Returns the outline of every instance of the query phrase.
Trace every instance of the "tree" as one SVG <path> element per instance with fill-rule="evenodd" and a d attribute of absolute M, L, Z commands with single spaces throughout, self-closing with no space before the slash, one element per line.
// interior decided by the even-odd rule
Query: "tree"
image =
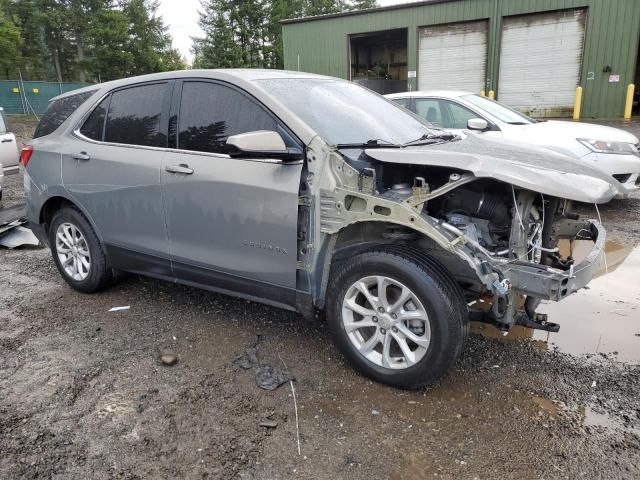
<path fill-rule="evenodd" d="M 133 56 L 133 61 L 130 67 L 130 75 L 165 71 L 162 58 L 171 50 L 171 39 L 162 20 L 157 14 L 158 0 L 131 0 L 124 6 L 123 10 L 130 27 L 128 32 L 129 38 L 127 49 Z"/>
<path fill-rule="evenodd" d="M 9 17 L 23 34 L 23 41 L 17 46 L 22 63 L 14 64 L 11 74 L 15 76 L 17 68 L 21 68 L 26 78 L 45 80 L 54 78 L 58 81 L 71 80 L 106 80 L 140 74 L 183 68 L 185 64 L 177 51 L 172 48 L 171 39 L 162 20 L 157 14 L 158 0 L 0 0 L 6 4 Z M 9 57 L 3 50 L 2 61 Z"/>
<path fill-rule="evenodd" d="M 305 12 L 305 16 L 311 16 L 335 13 L 337 13 L 348 9 L 344 0 L 309 0 Z"/>
<path fill-rule="evenodd" d="M 368 9 L 377 7 L 377 0 L 352 0 L 346 9 L 353 11 L 358 10 Z"/>
<path fill-rule="evenodd" d="M 19 47 L 22 39 L 20 30 L 9 17 L 5 10 L 4 2 L 0 2 L 0 71 L 5 73 L 8 77 L 10 71 L 14 69 L 20 56 Z"/>
<path fill-rule="evenodd" d="M 203 9 L 200 13 L 199 25 L 205 34 L 203 38 L 195 39 L 194 58 L 194 68 L 226 68 L 242 66 L 242 54 L 240 46 L 236 43 L 234 27 L 232 23 L 231 4 L 228 0 L 202 0 L 201 5 Z"/>
<path fill-rule="evenodd" d="M 271 68 L 284 68 L 282 36 L 282 28 L 281 21 L 287 19 L 300 17 L 305 15 L 306 4 L 305 0 L 272 0 L 271 5 L 269 21 L 266 32 L 268 37 L 265 49 L 266 64 Z"/>
<path fill-rule="evenodd" d="M 13 24 L 17 26 L 21 34 L 21 42 L 14 44 L 18 52 L 18 57 L 6 72 L 7 78 L 17 78 L 19 68 L 25 76 L 40 79 L 48 79 L 54 77 L 52 64 L 48 60 L 48 51 L 45 39 L 44 22 L 45 14 L 35 0 L 10 0 L 3 2 L 5 13 Z"/>
<path fill-rule="evenodd" d="M 202 0 L 199 23 L 204 33 L 203 37 L 193 39 L 194 66 L 200 68 L 254 67 L 271 68 L 283 68 L 282 28 L 280 21 L 288 18 L 335 13 L 372 7 L 376 5 L 376 0 Z"/>
<path fill-rule="evenodd" d="M 161 53 L 160 58 L 161 71 L 166 71 L 183 70 L 187 68 L 186 62 L 184 58 L 178 50 L 174 48 L 171 48 Z"/>
<path fill-rule="evenodd" d="M 129 75 L 135 60 L 129 44 L 129 22 L 126 16 L 121 10 L 110 9 L 99 12 L 92 20 L 91 29 L 91 59 L 89 70 L 92 77 L 100 81 L 105 81 L 125 77 Z"/>

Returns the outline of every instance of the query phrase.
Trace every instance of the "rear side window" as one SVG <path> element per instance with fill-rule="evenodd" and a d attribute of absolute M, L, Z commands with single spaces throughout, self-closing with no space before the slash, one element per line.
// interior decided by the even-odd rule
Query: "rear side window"
<path fill-rule="evenodd" d="M 161 119 L 166 83 L 159 84 L 143 85 L 116 91 L 111 96 L 106 123 L 104 141 L 114 143 L 159 147 L 166 147 L 167 137 L 161 126 Z M 94 121 L 99 124 L 99 117 Z"/>
<path fill-rule="evenodd" d="M 99 141 L 103 140 L 105 120 L 108 106 L 109 106 L 110 96 L 108 96 L 102 100 L 98 106 L 93 111 L 80 129 L 80 133 L 88 138 Z"/>
<path fill-rule="evenodd" d="M 185 82 L 183 86 L 179 117 L 178 149 L 215 153 L 227 153 L 225 142 L 229 136 L 259 130 L 269 130 L 284 133 L 275 118 L 259 104 L 244 94 L 230 87 L 218 84 L 203 82 Z M 285 134 L 285 143 L 289 143 Z"/>
<path fill-rule="evenodd" d="M 94 91 L 85 92 L 62 98 L 50 103 L 45 113 L 41 119 L 34 135 L 34 139 L 51 134 L 89 98 L 96 92 Z"/>

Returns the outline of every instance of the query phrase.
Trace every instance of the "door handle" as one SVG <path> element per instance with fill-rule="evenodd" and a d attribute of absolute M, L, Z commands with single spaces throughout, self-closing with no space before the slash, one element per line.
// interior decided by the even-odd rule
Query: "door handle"
<path fill-rule="evenodd" d="M 6 139 L 4 139 L 0 142 L 3 143 L 11 143 L 13 140 L 10 138 Z"/>
<path fill-rule="evenodd" d="M 178 165 L 166 166 L 165 169 L 167 172 L 172 173 L 188 175 L 194 174 L 194 170 L 190 168 L 187 164 L 182 164 Z"/>
<path fill-rule="evenodd" d="M 86 161 L 90 160 L 91 157 L 85 152 L 81 152 L 79 153 L 75 153 L 71 155 L 72 158 L 76 160 L 82 161 Z"/>

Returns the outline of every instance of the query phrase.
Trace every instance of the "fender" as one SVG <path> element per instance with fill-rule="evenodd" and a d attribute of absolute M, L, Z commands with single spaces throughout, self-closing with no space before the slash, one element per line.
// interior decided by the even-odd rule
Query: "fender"
<path fill-rule="evenodd" d="M 43 215 L 46 208 L 52 201 L 63 200 L 70 203 L 82 213 L 89 223 L 94 231 L 104 251 L 106 252 L 106 247 L 103 242 L 101 233 L 96 224 L 81 203 L 77 201 L 67 189 L 61 186 L 48 188 L 40 194 L 41 198 L 40 209 L 32 215 L 36 218 L 29 218 L 30 221 L 44 228 L 44 220 Z M 45 231 L 45 236 L 47 236 Z"/>

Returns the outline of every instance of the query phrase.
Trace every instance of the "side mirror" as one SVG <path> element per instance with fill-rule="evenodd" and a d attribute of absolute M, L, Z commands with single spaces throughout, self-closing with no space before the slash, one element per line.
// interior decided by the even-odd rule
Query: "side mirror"
<path fill-rule="evenodd" d="M 467 124 L 467 128 L 470 130 L 483 131 L 487 130 L 489 127 L 488 123 L 486 120 L 479 118 L 473 118 L 468 120 Z"/>
<path fill-rule="evenodd" d="M 280 134 L 274 131 L 260 130 L 231 136 L 227 139 L 226 144 L 230 155 L 235 157 L 248 156 L 266 157 L 281 158 L 289 154 L 289 152 Z"/>

